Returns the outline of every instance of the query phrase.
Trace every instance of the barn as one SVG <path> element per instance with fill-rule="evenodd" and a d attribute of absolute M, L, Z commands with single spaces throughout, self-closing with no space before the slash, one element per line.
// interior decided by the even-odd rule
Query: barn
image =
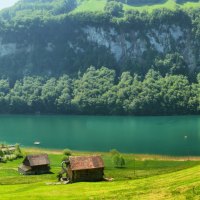
<path fill-rule="evenodd" d="M 42 174 L 49 173 L 50 167 L 50 162 L 47 154 L 40 154 L 38 155 L 30 155 L 26 156 L 22 164 L 22 165 L 19 166 L 18 171 L 20 173 L 26 175 L 31 175 Z"/>
<path fill-rule="evenodd" d="M 102 156 L 70 156 L 68 161 L 66 162 L 67 166 L 66 172 L 67 170 L 68 177 L 71 182 L 92 181 L 101 181 L 103 180 L 104 172 L 104 163 L 101 157 Z"/>

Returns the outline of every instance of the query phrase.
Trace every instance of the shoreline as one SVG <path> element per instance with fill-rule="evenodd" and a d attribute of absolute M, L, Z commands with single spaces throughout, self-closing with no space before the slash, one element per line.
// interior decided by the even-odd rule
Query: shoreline
<path fill-rule="evenodd" d="M 36 117 L 55 116 L 72 117 L 196 117 L 200 116 L 200 113 L 195 113 L 175 114 L 157 114 L 151 115 L 147 114 L 141 115 L 134 115 L 128 114 L 130 115 L 124 114 L 125 115 L 121 114 L 89 114 L 71 113 L 39 113 L 41 114 L 33 113 L 0 113 L 0 117 L 7 116 L 7 117 L 12 116 L 32 116 Z"/>
<path fill-rule="evenodd" d="M 168 155 L 150 154 L 141 154 L 135 153 L 137 154 L 131 153 L 124 153 L 120 152 L 121 155 L 122 153 L 124 157 L 129 156 L 127 157 L 133 156 L 133 159 L 138 160 L 144 161 L 147 160 L 154 160 L 171 161 L 200 161 L 200 156 L 172 156 Z M 27 153 L 44 153 L 58 155 L 62 155 L 64 149 L 54 149 L 31 147 L 21 147 L 21 149 Z M 73 152 L 74 155 L 92 155 L 90 154 L 99 155 L 108 155 L 111 153 L 109 152 L 91 151 L 83 151 L 73 150 L 69 149 Z"/>

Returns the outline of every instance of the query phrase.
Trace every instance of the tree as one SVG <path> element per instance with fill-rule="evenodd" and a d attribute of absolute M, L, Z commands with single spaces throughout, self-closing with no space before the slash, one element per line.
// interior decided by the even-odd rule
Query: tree
<path fill-rule="evenodd" d="M 10 87 L 9 82 L 7 79 L 3 79 L 1 80 L 0 81 L 0 113 L 8 113 L 9 107 L 9 102 L 8 95 L 10 91 Z"/>
<path fill-rule="evenodd" d="M 162 89 L 161 92 L 162 97 L 161 101 L 164 115 L 165 114 L 174 114 L 178 113 L 180 114 L 184 114 L 188 113 L 189 109 L 188 104 L 190 99 L 191 93 L 191 87 L 187 78 L 182 75 L 172 75 L 170 76 L 165 76 L 167 77 L 161 79 L 160 84 Z"/>
<path fill-rule="evenodd" d="M 199 114 L 200 108 L 200 72 L 197 76 L 197 83 L 192 85 L 193 86 L 191 91 L 193 95 L 194 93 L 197 94 L 193 96 L 193 99 L 191 95 L 190 99 L 190 103 L 192 99 L 194 103 L 195 102 L 197 106 L 197 110 Z"/>
<path fill-rule="evenodd" d="M 23 156 L 21 149 L 19 144 L 16 144 L 15 146 L 15 150 L 14 155 L 15 153 L 16 158 L 22 158 Z"/>
<path fill-rule="evenodd" d="M 45 112 L 48 112 L 50 109 L 50 112 L 55 112 L 57 111 L 56 106 L 56 100 L 59 96 L 60 94 L 58 90 L 56 89 L 57 83 L 57 82 L 56 78 L 51 78 L 46 81 L 46 83 L 42 86 L 41 97 L 41 98 L 43 102 L 43 108 Z"/>
<path fill-rule="evenodd" d="M 197 83 L 192 83 L 190 86 L 190 94 L 188 102 L 188 112 L 190 113 L 197 114 L 200 109 L 199 110 L 200 106 L 200 85 Z"/>
<path fill-rule="evenodd" d="M 71 150 L 69 149 L 64 149 L 63 152 L 64 155 L 67 156 L 71 156 L 72 154 Z"/>
<path fill-rule="evenodd" d="M 110 152 L 112 156 L 118 155 L 119 153 L 119 151 L 115 149 L 111 149 Z"/>
<path fill-rule="evenodd" d="M 77 7 L 77 1 L 75 0 L 60 0 L 62 1 L 58 1 L 53 4 L 55 5 L 53 11 L 53 12 L 55 15 L 67 13 L 71 11 Z"/>
<path fill-rule="evenodd" d="M 83 113 L 92 114 L 98 113 L 101 114 L 105 113 L 106 104 L 106 100 L 104 97 L 105 93 L 111 89 L 109 88 L 112 88 L 114 84 L 115 75 L 115 71 L 104 67 L 101 68 L 96 70 L 94 67 L 90 67 L 83 75 L 81 78 L 74 81 L 73 93 L 74 97 L 71 102 L 73 107 L 77 110 L 77 112 Z"/>
<path fill-rule="evenodd" d="M 112 16 L 119 17 L 123 14 L 123 4 L 119 2 L 114 1 L 110 1 L 106 3 L 105 7 L 105 11 L 111 14 Z"/>
<path fill-rule="evenodd" d="M 140 100 L 138 105 L 139 113 L 142 114 L 146 114 L 151 115 L 158 114 L 160 113 L 161 95 L 161 88 L 160 81 L 161 77 L 160 73 L 155 71 L 151 69 L 146 75 L 144 80 L 142 83 L 142 88 L 141 93 L 139 93 L 138 97 Z"/>
<path fill-rule="evenodd" d="M 64 156 L 62 160 L 63 161 L 65 161 L 69 159 L 70 158 L 68 157 L 72 155 L 72 151 L 69 149 L 64 149 L 63 152 Z"/>
<path fill-rule="evenodd" d="M 56 99 L 55 102 L 57 110 L 60 113 L 69 113 L 71 112 L 71 108 L 72 90 L 71 79 L 66 75 L 64 75 L 57 80 L 56 90 L 57 90 L 59 94 Z"/>
<path fill-rule="evenodd" d="M 11 112 L 19 112 L 20 109 L 22 113 L 27 113 L 41 111 L 42 102 L 41 97 L 42 87 L 44 83 L 44 79 L 41 77 L 36 77 L 38 76 L 32 77 L 26 76 L 28 77 L 25 77 L 21 80 L 16 82 L 14 86 L 10 91 L 9 95 L 10 105 Z"/>
<path fill-rule="evenodd" d="M 115 166 L 116 167 L 121 168 L 125 166 L 125 160 L 122 155 L 118 154 L 116 154 L 113 158 L 113 162 Z"/>
<path fill-rule="evenodd" d="M 184 59 L 180 54 L 176 52 L 176 53 L 171 54 L 167 54 L 164 58 L 159 59 L 155 59 L 154 69 L 157 71 L 159 71 L 164 77 L 167 74 L 176 75 L 180 74 L 184 75 L 188 75 L 189 71 L 187 65 L 187 64 Z"/>

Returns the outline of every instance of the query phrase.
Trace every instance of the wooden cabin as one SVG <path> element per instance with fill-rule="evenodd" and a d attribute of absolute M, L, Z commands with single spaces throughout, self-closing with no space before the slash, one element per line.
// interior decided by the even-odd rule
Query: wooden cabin
<path fill-rule="evenodd" d="M 104 163 L 101 157 L 102 156 L 70 156 L 68 161 L 67 164 L 67 171 L 68 177 L 71 182 L 92 181 L 101 181 L 103 180 L 104 172 Z"/>
<path fill-rule="evenodd" d="M 50 167 L 50 162 L 47 154 L 40 154 L 38 155 L 30 155 L 26 156 L 22 164 L 23 165 L 20 165 L 18 169 L 19 173 L 26 175 L 31 175 L 42 174 L 49 173 Z"/>

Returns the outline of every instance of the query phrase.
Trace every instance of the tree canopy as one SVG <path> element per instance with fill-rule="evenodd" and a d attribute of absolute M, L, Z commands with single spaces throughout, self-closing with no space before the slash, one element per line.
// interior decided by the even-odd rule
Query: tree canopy
<path fill-rule="evenodd" d="M 38 76 L 30 77 L 26 77 L 11 84 L 8 79 L 0 79 L 0 113 L 44 113 L 77 114 L 109 114 L 132 115 L 162 115 L 185 114 L 199 114 L 200 110 L 200 99 L 199 95 L 200 87 L 200 74 L 198 74 L 196 82 L 190 82 L 186 76 L 182 75 L 168 74 L 163 76 L 158 72 L 153 69 L 149 70 L 145 77 L 143 78 L 134 73 L 133 75 L 129 72 L 123 72 L 119 78 L 114 70 L 103 67 L 99 69 L 95 69 L 95 67 L 89 67 L 85 73 L 81 74 L 79 73 L 76 78 L 71 78 L 66 75 L 59 77 L 42 77 Z"/>

